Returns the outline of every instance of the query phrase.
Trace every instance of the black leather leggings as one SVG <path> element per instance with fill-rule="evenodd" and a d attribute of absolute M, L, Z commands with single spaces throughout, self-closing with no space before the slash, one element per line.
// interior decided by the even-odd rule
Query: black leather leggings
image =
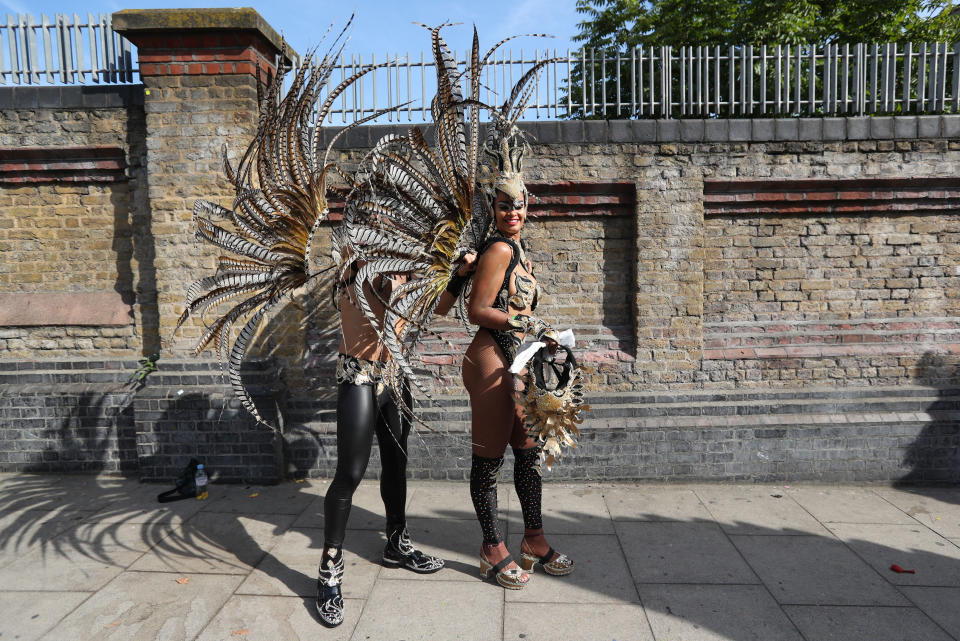
<path fill-rule="evenodd" d="M 335 475 L 324 499 L 324 522 L 325 548 L 338 548 L 342 546 L 353 495 L 364 475 L 370 457 L 374 433 L 377 437 L 382 467 L 380 490 L 386 513 L 388 534 L 405 523 L 406 481 L 406 453 L 410 424 L 398 408 L 390 390 L 384 387 L 378 395 L 378 385 L 342 383 L 338 387 L 337 424 L 337 466 Z M 405 384 L 403 392 L 404 402 L 411 406 L 410 389 Z"/>

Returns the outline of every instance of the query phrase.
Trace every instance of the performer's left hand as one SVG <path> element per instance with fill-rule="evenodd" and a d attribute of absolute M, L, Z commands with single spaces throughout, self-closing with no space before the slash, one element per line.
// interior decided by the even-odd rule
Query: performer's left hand
<path fill-rule="evenodd" d="M 472 251 L 464 254 L 459 258 L 457 262 L 461 263 L 461 264 L 457 271 L 457 275 L 462 277 L 476 270 L 477 264 L 477 253 Z"/>
<path fill-rule="evenodd" d="M 547 349 L 551 354 L 555 354 L 558 350 L 558 343 L 553 339 L 548 337 L 544 337 L 540 340 L 545 344 Z"/>

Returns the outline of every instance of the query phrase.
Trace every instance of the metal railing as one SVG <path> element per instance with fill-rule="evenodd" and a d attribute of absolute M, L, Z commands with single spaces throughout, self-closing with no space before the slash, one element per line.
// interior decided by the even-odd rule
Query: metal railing
<path fill-rule="evenodd" d="M 960 113 L 960 43 L 859 44 L 817 44 L 794 46 L 637 47 L 626 53 L 609 53 L 587 49 L 562 53 L 540 49 L 528 55 L 506 51 L 488 64 L 483 73 L 483 100 L 491 104 L 500 103 L 516 79 L 540 60 L 552 59 L 543 71 L 526 119 L 584 117 L 617 118 L 646 118 L 796 116 L 945 113 Z M 346 122 L 383 108 L 410 102 L 388 119 L 423 120 L 428 117 L 429 102 L 435 90 L 433 63 L 421 56 L 419 61 L 394 56 L 391 64 L 370 74 L 340 98 L 329 116 L 332 122 Z M 374 62 L 355 55 L 338 60 L 339 77 L 344 77 Z M 460 68 L 467 69 L 468 56 L 456 55 Z"/>
<path fill-rule="evenodd" d="M 881 113 L 939 113 L 960 111 L 960 43 L 949 45 L 945 43 L 863 44 L 816 44 L 793 46 L 657 47 L 652 49 L 636 48 L 609 61 L 603 53 L 580 52 L 576 72 L 574 90 L 568 94 L 568 112 L 580 115 L 594 115 L 646 117 L 734 117 L 766 115 L 863 115 Z"/>
<path fill-rule="evenodd" d="M 499 50 L 483 71 L 481 101 L 498 105 L 525 71 L 545 58 L 552 60 L 542 71 L 525 118 L 534 119 L 581 117 L 618 118 L 645 118 L 799 116 L 936 113 L 960 113 L 960 43 L 862 44 L 781 46 L 637 47 L 625 52 L 536 50 L 515 55 L 512 49 Z M 52 18 L 7 15 L 0 27 L 0 84 L 130 83 L 136 80 L 135 52 L 131 43 L 112 30 L 110 14 L 89 15 L 84 22 L 78 15 L 57 14 Z M 368 66 L 388 63 L 365 76 L 338 98 L 329 116 L 329 124 L 348 123 L 381 109 L 400 106 L 383 120 L 428 121 L 430 101 L 436 90 L 433 57 L 421 53 L 418 58 L 397 54 L 380 57 L 349 54 L 338 57 L 333 83 Z M 468 52 L 454 52 L 461 69 L 467 70 Z"/>
<path fill-rule="evenodd" d="M 133 47 L 131 43 L 113 31 L 110 14 L 87 15 L 85 22 L 77 15 L 57 14 L 51 19 L 44 15 L 38 20 L 31 16 L 7 14 L 5 23 L 0 24 L 0 84 L 26 85 L 43 84 L 134 83 Z"/>

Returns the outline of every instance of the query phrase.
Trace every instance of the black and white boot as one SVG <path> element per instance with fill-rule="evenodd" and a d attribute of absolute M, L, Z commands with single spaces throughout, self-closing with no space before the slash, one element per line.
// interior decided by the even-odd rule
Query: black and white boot
<path fill-rule="evenodd" d="M 319 569 L 318 584 L 318 592 L 316 602 L 316 608 L 322 624 L 328 627 L 336 627 L 344 621 L 344 606 L 341 591 L 341 587 L 344 571 L 344 560 L 342 550 L 337 550 L 336 555 L 331 557 L 325 551 Z"/>
<path fill-rule="evenodd" d="M 410 539 L 406 526 L 402 526 L 392 531 L 388 536 L 383 555 L 383 565 L 389 567 L 403 567 L 417 573 L 426 574 L 436 572 L 444 567 L 444 560 L 438 557 L 425 554 L 414 547 Z"/>

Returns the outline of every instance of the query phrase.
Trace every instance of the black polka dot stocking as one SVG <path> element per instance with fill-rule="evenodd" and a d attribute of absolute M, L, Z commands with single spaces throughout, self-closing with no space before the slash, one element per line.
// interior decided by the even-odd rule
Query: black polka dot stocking
<path fill-rule="evenodd" d="M 542 514 L 541 510 L 542 494 L 542 478 L 539 472 L 539 458 L 540 446 L 526 449 L 512 449 L 515 457 L 514 468 L 514 480 L 515 488 L 520 504 L 523 516 L 525 528 L 529 530 L 542 530 Z"/>
<path fill-rule="evenodd" d="M 484 545 L 496 545 L 502 541 L 498 520 L 497 487 L 497 478 L 504 461 L 504 457 L 490 458 L 483 457 L 473 454 L 470 477 L 470 492 L 473 503 L 482 532 Z"/>

